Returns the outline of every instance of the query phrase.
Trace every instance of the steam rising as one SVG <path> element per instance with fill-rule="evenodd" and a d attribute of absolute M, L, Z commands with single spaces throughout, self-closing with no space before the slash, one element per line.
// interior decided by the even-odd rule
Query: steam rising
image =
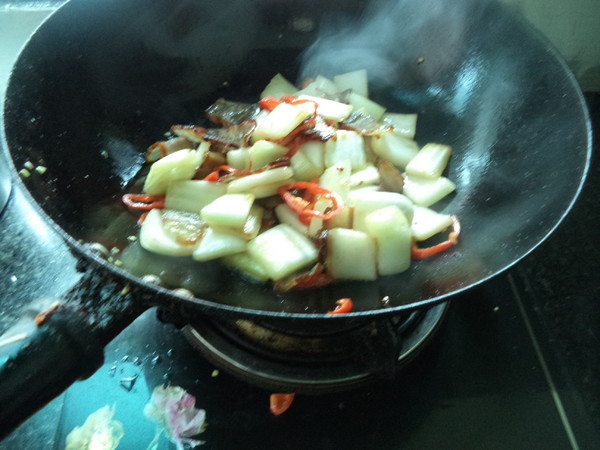
<path fill-rule="evenodd" d="M 332 20 L 322 24 L 321 35 L 317 40 L 304 54 L 301 76 L 305 78 L 321 74 L 329 76 L 344 72 L 366 68 L 372 83 L 388 85 L 406 82 L 430 83 L 455 66 L 463 50 L 468 27 L 474 25 L 485 1 L 469 0 L 452 1 L 432 0 L 382 0 L 372 2 L 363 16 L 336 23 Z M 419 70 L 414 69 L 419 64 Z"/>

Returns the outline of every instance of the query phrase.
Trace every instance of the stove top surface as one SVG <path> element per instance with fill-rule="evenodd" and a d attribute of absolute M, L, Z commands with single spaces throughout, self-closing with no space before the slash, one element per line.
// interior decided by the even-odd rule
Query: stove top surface
<path fill-rule="evenodd" d="M 123 423 L 124 435 L 118 448 L 131 449 L 147 448 L 155 436 L 155 426 L 142 413 L 154 387 L 165 384 L 180 386 L 196 397 L 196 407 L 206 410 L 208 427 L 200 436 L 206 449 L 260 449 L 469 448 L 507 449 L 522 448 L 597 448 L 600 443 L 600 309 L 600 287 L 596 279 L 599 271 L 600 167 L 596 152 L 585 188 L 574 209 L 550 239 L 515 268 L 453 300 L 433 343 L 391 379 L 383 378 L 358 389 L 319 395 L 298 395 L 288 412 L 276 417 L 269 412 L 270 391 L 245 383 L 201 356 L 178 329 L 157 319 L 157 311 L 151 308 L 107 346 L 104 365 L 91 377 L 75 384 L 0 442 L 0 449 L 63 449 L 66 435 L 100 407 L 115 405 L 115 419 Z M 56 233 L 38 216 L 18 188 L 14 187 L 0 219 L 0 333 L 19 317 L 24 306 L 39 296 L 60 296 L 80 278 L 74 259 Z M 597 130 L 600 102 L 596 94 L 588 98 Z M 163 435 L 156 449 L 175 448 Z"/>

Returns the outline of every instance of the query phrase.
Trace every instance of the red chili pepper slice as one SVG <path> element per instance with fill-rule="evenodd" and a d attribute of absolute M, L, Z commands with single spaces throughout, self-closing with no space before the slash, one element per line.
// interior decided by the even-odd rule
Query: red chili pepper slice
<path fill-rule="evenodd" d="M 294 399 L 295 395 L 294 393 L 274 393 L 270 395 L 270 412 L 276 416 L 281 414 L 288 410 L 292 403 Z"/>
<path fill-rule="evenodd" d="M 239 171 L 233 167 L 228 165 L 220 165 L 213 171 L 203 178 L 204 181 L 217 182 L 221 177 L 221 172 L 225 172 L 227 174 L 239 174 L 244 171 Z"/>
<path fill-rule="evenodd" d="M 149 212 L 147 211 L 140 215 L 140 216 L 137 223 L 140 227 L 142 226 Z"/>
<path fill-rule="evenodd" d="M 329 315 L 333 315 L 347 313 L 351 312 L 353 308 L 353 303 L 351 299 L 349 298 L 341 298 L 335 302 L 339 306 L 336 306 L 334 310 L 327 313 Z"/>
<path fill-rule="evenodd" d="M 59 307 L 60 306 L 60 302 L 56 301 L 45 311 L 41 312 L 37 314 L 34 320 L 35 325 L 39 326 L 43 324 Z"/>
<path fill-rule="evenodd" d="M 217 167 L 217 170 L 222 171 L 228 173 L 236 173 L 238 170 L 231 166 L 227 165 L 221 165 Z"/>
<path fill-rule="evenodd" d="M 291 104 L 297 100 L 295 96 L 290 94 L 285 94 L 287 95 L 284 95 L 279 99 L 283 102 L 289 103 Z"/>
<path fill-rule="evenodd" d="M 297 182 L 279 187 L 278 192 L 286 203 L 299 217 L 301 221 L 308 221 L 313 217 L 328 220 L 340 213 L 344 206 L 343 201 L 337 193 L 330 191 L 312 182 Z M 317 195 L 332 202 L 332 208 L 328 211 L 324 213 L 320 213 L 312 208 L 315 198 Z M 293 194 L 291 190 L 301 190 L 305 191 L 302 196 Z"/>
<path fill-rule="evenodd" d="M 272 111 L 277 106 L 282 103 L 283 103 L 282 100 L 276 98 L 276 97 L 271 96 L 267 96 L 263 98 L 258 102 L 260 107 L 268 111 Z"/>
<path fill-rule="evenodd" d="M 297 152 L 302 145 L 309 140 L 311 139 L 305 135 L 296 135 L 292 140 L 288 142 L 287 147 L 288 147 L 288 151 L 285 156 L 288 158 L 292 158 Z"/>
<path fill-rule="evenodd" d="M 220 176 L 219 171 L 217 170 L 215 170 L 203 178 L 204 181 L 215 182 L 219 180 Z"/>
<path fill-rule="evenodd" d="M 275 288 L 282 293 L 293 289 L 304 289 L 325 286 L 333 282 L 333 277 L 324 271 L 324 265 L 321 263 L 317 263 L 312 269 L 307 272 L 301 274 L 290 280 L 280 280 L 275 283 Z"/>
<path fill-rule="evenodd" d="M 411 254 L 412 258 L 417 259 L 423 259 L 434 255 L 445 250 L 454 245 L 458 242 L 458 238 L 460 233 L 460 224 L 456 216 L 452 215 L 452 230 L 449 234 L 447 240 L 433 246 L 425 248 L 418 248 L 416 241 L 414 241 L 411 250 Z"/>
<path fill-rule="evenodd" d="M 165 157 L 167 154 L 167 149 L 164 141 L 160 141 L 153 144 L 148 148 L 145 157 L 146 162 L 154 162 L 161 158 Z M 158 149 L 158 156 L 156 153 L 155 149 Z"/>
<path fill-rule="evenodd" d="M 164 208 L 165 204 L 165 195 L 136 194 L 129 193 L 122 196 L 122 202 L 128 207 L 134 209 L 143 210 L 160 209 Z"/>

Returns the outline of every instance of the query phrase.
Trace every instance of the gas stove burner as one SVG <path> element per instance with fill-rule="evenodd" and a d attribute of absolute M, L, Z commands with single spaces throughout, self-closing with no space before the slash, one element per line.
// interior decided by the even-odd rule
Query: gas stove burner
<path fill-rule="evenodd" d="M 390 379 L 397 375 L 399 370 L 421 353 L 441 325 L 449 304 L 443 303 L 426 310 L 418 310 L 403 315 L 384 318 L 333 332 L 313 330 L 309 333 L 275 327 L 271 324 L 257 323 L 242 319 L 227 321 L 199 319 L 183 328 L 184 335 L 212 364 L 247 382 L 275 392 L 292 392 L 310 394 L 341 391 L 369 384 L 379 379 Z"/>

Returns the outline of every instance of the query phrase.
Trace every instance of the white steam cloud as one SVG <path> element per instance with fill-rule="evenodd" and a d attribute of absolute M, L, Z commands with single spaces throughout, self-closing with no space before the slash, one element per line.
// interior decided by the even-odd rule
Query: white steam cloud
<path fill-rule="evenodd" d="M 418 73 L 421 82 L 428 83 L 447 70 L 451 70 L 460 58 L 468 27 L 477 23 L 477 17 L 486 1 L 480 0 L 384 0 L 372 2 L 361 17 L 347 20 L 328 21 L 322 24 L 319 39 L 304 53 L 301 75 L 302 79 L 320 74 L 327 76 L 364 68 L 368 70 L 371 82 L 384 85 L 397 84 L 407 77 L 415 77 L 415 64 L 421 63 Z"/>

